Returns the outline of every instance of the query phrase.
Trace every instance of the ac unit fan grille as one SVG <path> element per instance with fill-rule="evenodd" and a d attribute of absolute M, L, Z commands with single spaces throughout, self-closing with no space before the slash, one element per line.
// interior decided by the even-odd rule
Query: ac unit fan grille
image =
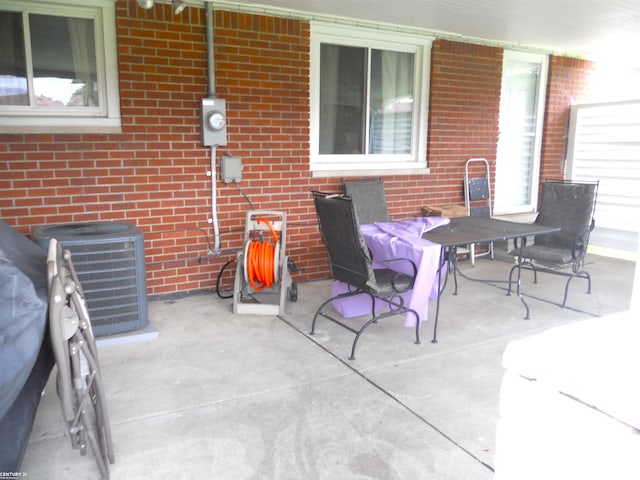
<path fill-rule="evenodd" d="M 144 264 L 143 238 L 139 230 L 131 227 L 137 234 L 133 236 L 122 236 L 118 238 L 100 238 L 100 234 L 94 238 L 78 240 L 61 236 L 58 240 L 62 247 L 69 250 L 83 290 L 95 335 L 105 335 L 123 332 L 144 327 L 147 323 L 146 284 Z M 48 243 L 48 237 L 39 244 Z"/>

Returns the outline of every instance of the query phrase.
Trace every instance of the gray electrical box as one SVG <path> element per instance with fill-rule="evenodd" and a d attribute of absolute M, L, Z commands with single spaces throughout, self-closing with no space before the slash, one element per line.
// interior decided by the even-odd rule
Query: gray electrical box
<path fill-rule="evenodd" d="M 241 182 L 242 162 L 241 157 L 235 156 L 226 155 L 221 157 L 221 179 L 224 183 Z"/>
<path fill-rule="evenodd" d="M 218 98 L 204 98 L 201 103 L 201 138 L 203 146 L 223 146 L 227 144 L 226 106 L 226 100 Z"/>

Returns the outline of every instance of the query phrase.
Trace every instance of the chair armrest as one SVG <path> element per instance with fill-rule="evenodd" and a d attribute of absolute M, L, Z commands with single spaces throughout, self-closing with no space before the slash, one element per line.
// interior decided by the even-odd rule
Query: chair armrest
<path fill-rule="evenodd" d="M 580 232 L 575 236 L 572 247 L 572 258 L 577 259 L 582 258 L 586 253 L 588 245 L 590 232 L 594 229 L 595 225 L 595 221 L 592 219 L 591 223 L 588 229 L 582 232 Z"/>

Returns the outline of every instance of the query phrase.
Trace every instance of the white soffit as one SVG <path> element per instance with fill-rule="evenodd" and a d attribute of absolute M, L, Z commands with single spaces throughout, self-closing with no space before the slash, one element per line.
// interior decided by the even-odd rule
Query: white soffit
<path fill-rule="evenodd" d="M 596 60 L 619 52 L 630 62 L 636 62 L 640 48 L 640 0 L 425 0 L 268 0 L 250 1 L 212 0 L 215 8 L 324 20 L 378 25 L 383 28 L 392 26 L 409 31 L 428 32 L 440 37 L 516 47 Z"/>

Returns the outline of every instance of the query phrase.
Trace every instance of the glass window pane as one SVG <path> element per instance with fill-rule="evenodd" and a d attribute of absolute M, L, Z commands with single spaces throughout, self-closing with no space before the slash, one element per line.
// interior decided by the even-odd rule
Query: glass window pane
<path fill-rule="evenodd" d="M 412 138 L 412 125 L 414 102 L 414 53 L 372 50 L 371 55 L 370 135 L 369 144 L 370 153 L 399 154 L 406 154 L 411 153 Z"/>
<path fill-rule="evenodd" d="M 92 19 L 68 18 L 56 16 L 30 14 L 29 19 L 33 63 L 34 91 L 37 106 L 65 106 L 83 107 L 99 106 L 96 67 L 96 53 L 94 37 L 94 25 Z"/>
<path fill-rule="evenodd" d="M 320 76 L 320 135 L 319 150 L 320 154 L 363 154 L 365 138 L 365 115 L 367 50 L 363 48 L 334 45 L 321 44 Z"/>
<path fill-rule="evenodd" d="M 495 209 L 507 211 L 531 205 L 534 156 L 535 152 L 537 99 L 540 67 L 538 63 L 516 60 L 505 60 L 503 67 L 500 112 L 500 134 L 497 149 Z"/>
<path fill-rule="evenodd" d="M 22 17 L 21 13 L 17 12 L 0 11 L 0 105 L 29 105 L 29 99 L 27 87 L 27 78 Z"/>

